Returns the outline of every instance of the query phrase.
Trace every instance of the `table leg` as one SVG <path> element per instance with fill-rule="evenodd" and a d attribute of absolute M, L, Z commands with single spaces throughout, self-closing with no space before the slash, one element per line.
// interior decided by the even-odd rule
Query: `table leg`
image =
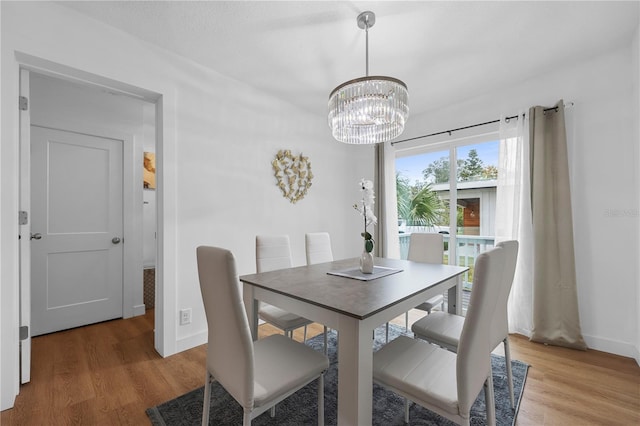
<path fill-rule="evenodd" d="M 461 295 L 462 287 L 462 278 L 459 276 L 453 279 L 457 284 L 448 289 L 448 295 L 447 293 L 448 301 L 448 312 L 452 314 L 461 315 L 462 313 L 462 293 Z"/>
<path fill-rule="evenodd" d="M 338 335 L 338 425 L 370 425 L 372 421 L 372 403 L 373 381 L 372 377 L 373 359 L 371 333 L 371 329 L 364 327 L 363 322 L 357 319 L 349 317 L 344 317 L 339 320 Z"/>
<path fill-rule="evenodd" d="M 254 341 L 258 340 L 258 301 L 254 297 L 254 287 L 243 282 L 243 299 L 251 332 Z"/>

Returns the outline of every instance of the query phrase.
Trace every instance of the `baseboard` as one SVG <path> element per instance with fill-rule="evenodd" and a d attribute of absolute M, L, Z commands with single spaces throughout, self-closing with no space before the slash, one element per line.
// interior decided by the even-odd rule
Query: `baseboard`
<path fill-rule="evenodd" d="M 630 343 L 621 342 L 605 338 L 583 335 L 583 337 L 589 349 L 591 349 L 635 359 L 638 365 L 640 366 L 640 347 L 634 345 Z M 520 334 L 530 339 L 530 333 L 525 330 L 516 330 L 509 333 Z"/>
<path fill-rule="evenodd" d="M 135 305 L 133 308 L 133 314 L 134 318 L 136 316 L 144 315 L 146 311 L 144 303 L 140 305 Z"/>
<path fill-rule="evenodd" d="M 589 349 L 591 349 L 618 355 L 635 359 L 640 366 L 640 352 L 638 348 L 631 343 L 622 342 L 605 338 L 586 335 L 582 335 Z"/>
<path fill-rule="evenodd" d="M 531 335 L 531 334 L 530 330 L 521 329 L 517 328 L 519 329 L 511 330 L 510 328 L 509 333 L 512 334 L 519 334 L 526 337 L 530 339 Z"/>
<path fill-rule="evenodd" d="M 181 352 L 207 343 L 208 335 L 207 331 L 203 331 L 187 336 L 178 339 L 176 343 L 177 352 Z"/>

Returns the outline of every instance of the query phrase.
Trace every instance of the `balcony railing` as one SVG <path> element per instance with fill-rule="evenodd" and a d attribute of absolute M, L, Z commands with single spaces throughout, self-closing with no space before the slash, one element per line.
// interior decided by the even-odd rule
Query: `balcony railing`
<path fill-rule="evenodd" d="M 495 243 L 495 237 L 491 236 L 463 235 L 456 235 L 458 266 L 469 266 L 469 271 L 462 276 L 463 292 L 463 311 L 466 311 L 470 292 L 472 287 L 473 273 L 473 269 L 476 257 L 481 253 L 494 247 Z M 399 233 L 400 251 L 401 259 L 407 258 L 411 233 Z M 443 234 L 445 247 L 443 263 L 449 263 L 449 248 L 450 235 Z M 446 293 L 445 295 L 445 303 L 446 301 Z"/>

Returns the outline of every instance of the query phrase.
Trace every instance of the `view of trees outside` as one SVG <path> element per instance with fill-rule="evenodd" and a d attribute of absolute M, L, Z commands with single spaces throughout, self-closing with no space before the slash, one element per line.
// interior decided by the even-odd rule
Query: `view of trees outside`
<path fill-rule="evenodd" d="M 449 225 L 449 209 L 448 200 L 441 200 L 433 189 L 434 185 L 449 183 L 450 169 L 449 150 L 399 158 L 396 159 L 396 175 L 398 214 L 398 218 L 409 226 L 433 227 Z M 497 179 L 498 141 L 479 144 L 457 148 L 457 182 L 479 181 Z M 458 226 L 462 225 L 462 209 L 458 209 Z"/>
<path fill-rule="evenodd" d="M 476 148 L 468 149 L 467 158 L 457 160 L 457 182 L 488 180 L 497 178 L 498 168 L 493 164 L 486 165 L 478 153 Z M 425 182 L 438 183 L 445 183 L 449 182 L 450 168 L 448 153 L 447 156 L 442 157 L 430 163 L 422 172 Z"/>

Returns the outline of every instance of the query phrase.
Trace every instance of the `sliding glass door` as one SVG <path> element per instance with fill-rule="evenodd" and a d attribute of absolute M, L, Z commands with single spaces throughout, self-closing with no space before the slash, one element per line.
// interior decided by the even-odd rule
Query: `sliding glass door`
<path fill-rule="evenodd" d="M 494 245 L 495 211 L 499 141 L 496 134 L 477 138 L 411 149 L 406 151 L 396 150 L 396 176 L 399 235 L 401 257 L 406 259 L 411 232 L 438 232 L 444 234 L 444 263 L 471 267 L 470 271 L 463 279 L 463 312 L 466 311 L 469 293 L 472 289 L 473 267 L 476 256 Z"/>

